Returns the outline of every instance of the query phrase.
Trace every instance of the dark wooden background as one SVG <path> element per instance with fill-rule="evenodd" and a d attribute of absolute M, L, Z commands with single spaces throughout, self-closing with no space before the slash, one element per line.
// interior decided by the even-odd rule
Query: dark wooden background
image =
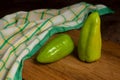
<path fill-rule="evenodd" d="M 60 8 L 73 4 L 83 1 L 93 4 L 102 4 L 106 5 L 115 11 L 115 12 L 116 13 L 112 14 L 101 16 L 102 22 L 101 30 L 102 34 L 102 36 L 104 39 L 105 40 L 110 40 L 115 42 L 120 43 L 120 35 L 119 37 L 120 33 L 120 8 L 119 3 L 120 5 L 120 0 L 1 0 L 0 5 L 0 18 L 8 14 L 18 11 L 27 11 L 35 9 L 48 8 Z"/>

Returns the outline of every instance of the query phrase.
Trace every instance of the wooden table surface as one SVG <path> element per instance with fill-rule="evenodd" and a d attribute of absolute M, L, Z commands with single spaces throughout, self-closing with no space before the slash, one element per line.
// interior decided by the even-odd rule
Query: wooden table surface
<path fill-rule="evenodd" d="M 97 61 L 92 63 L 86 63 L 79 60 L 77 56 L 77 50 L 78 38 L 80 30 L 72 30 L 65 33 L 69 34 L 71 36 L 75 44 L 75 48 L 73 52 L 68 56 L 56 62 L 49 64 L 41 64 L 39 63 L 35 60 L 38 53 L 31 58 L 25 61 L 23 69 L 23 79 L 26 80 L 120 80 L 120 45 L 117 43 L 111 42 L 113 41 L 105 40 L 103 38 L 102 43 L 102 55 L 100 59 L 100 60 Z"/>

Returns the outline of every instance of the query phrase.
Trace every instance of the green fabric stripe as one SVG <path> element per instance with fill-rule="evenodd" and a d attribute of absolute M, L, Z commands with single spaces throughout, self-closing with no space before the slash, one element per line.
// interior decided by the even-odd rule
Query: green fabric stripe
<path fill-rule="evenodd" d="M 21 30 L 17 32 L 8 38 L 7 37 L 7 41 L 6 39 L 3 44 L 2 43 L 2 47 L 1 45 L 0 48 L 1 50 L 8 41 L 9 40 L 14 36 L 24 30 L 30 22 L 26 22 L 28 23 L 25 23 L 24 27 L 21 28 L 23 29 L 19 29 Z M 1 31 L 0 33 L 1 35 Z"/>
<path fill-rule="evenodd" d="M 19 46 L 23 44 L 24 43 L 20 43 L 16 48 L 14 46 L 14 49 L 10 51 L 10 55 L 9 53 L 7 60 L 6 59 L 5 64 L 8 60 L 8 59 L 13 51 L 15 51 Z M 26 43 L 24 44 L 27 46 L 28 46 Z M 16 53 L 16 55 L 17 55 L 17 54 Z"/>
<path fill-rule="evenodd" d="M 8 27 L 13 25 L 17 22 L 15 21 L 16 22 L 12 22 L 8 24 L 4 27 L 4 29 L 8 28 Z"/>
<path fill-rule="evenodd" d="M 8 40 L 6 40 L 2 32 L 0 32 L 1 35 L 3 40 L 4 40 L 4 43 L 3 44 L 8 42 Z M 0 50 L 3 45 L 1 46 L 0 44 Z"/>
<path fill-rule="evenodd" d="M 43 11 L 41 14 L 41 18 L 39 19 L 43 19 L 44 13 Z"/>
<path fill-rule="evenodd" d="M 29 40 L 27 36 L 25 35 L 24 34 L 24 33 L 20 27 L 17 28 L 21 29 L 19 31 L 21 32 L 22 36 L 23 36 L 27 39 L 25 40 Z"/>
<path fill-rule="evenodd" d="M 9 26 L 11 26 L 17 22 L 15 21 L 10 23 L 5 19 L 4 18 L 0 19 L 1 20 L 7 22 L 8 24 L 6 26 L 5 25 L 3 29 L 5 29 Z"/>
<path fill-rule="evenodd" d="M 3 67 L 4 69 L 5 64 L 8 60 L 12 53 L 13 52 L 22 44 L 24 43 L 20 43 L 17 47 L 11 50 L 9 55 L 8 56 L 6 60 L 2 66 L 1 70 Z M 26 44 L 26 46 L 27 46 L 27 45 Z M 24 48 L 24 50 L 25 50 L 25 49 Z M 17 54 L 16 53 L 16 55 L 17 55 Z"/>
<path fill-rule="evenodd" d="M 10 50 L 10 53 L 4 63 L 1 68 L 1 70 L 4 68 L 5 64 L 8 60 L 12 52 L 16 50 L 16 48 L 13 48 L 11 52 Z M 13 46 L 12 45 L 12 47 L 13 47 Z"/>
<path fill-rule="evenodd" d="M 46 12 L 46 13 L 44 13 L 45 15 L 56 16 L 54 14 L 48 13 Z M 35 10 L 34 13 L 36 13 L 36 14 L 42 14 L 42 12 L 36 12 Z M 41 16 L 40 16 L 41 17 Z M 41 19 L 41 18 L 40 18 Z"/>
<path fill-rule="evenodd" d="M 9 58 L 12 53 L 13 52 L 18 48 L 20 48 L 18 47 L 24 43 L 25 42 L 21 43 L 15 48 L 14 46 L 14 49 L 11 50 L 9 55 L 8 56 L 8 57 L 5 62 L 6 63 L 7 62 Z M 27 46 L 26 42 L 25 45 Z M 17 54 L 16 53 L 16 55 L 17 55 Z"/>
<path fill-rule="evenodd" d="M 3 64 L 0 68 L 0 72 L 2 70 L 3 66 L 4 64 L 5 66 L 5 62 L 1 59 L 0 58 L 0 62 L 4 63 Z"/>
<path fill-rule="evenodd" d="M 51 19 L 47 20 L 52 23 L 53 26 L 54 24 Z"/>
<path fill-rule="evenodd" d="M 76 17 L 77 15 L 69 6 L 68 8 Z"/>
<path fill-rule="evenodd" d="M 14 45 L 8 42 L 9 46 L 10 44 L 12 48 L 13 47 L 12 51 L 15 51 L 14 54 L 17 58 L 18 56 L 16 53 L 16 49 Z"/>
<path fill-rule="evenodd" d="M 2 39 L 6 40 L 5 39 L 5 38 L 2 32 L 0 32 L 0 33 L 2 37 Z"/>
<path fill-rule="evenodd" d="M 98 11 L 100 15 L 102 15 L 110 13 L 114 13 L 114 11 L 109 8 L 105 7 L 106 8 L 98 9 L 96 10 Z"/>
<path fill-rule="evenodd" d="M 82 10 L 81 10 L 79 14 L 75 16 L 75 17 L 72 21 L 77 19 L 81 13 L 82 13 L 91 5 L 85 4 L 87 6 Z"/>
<path fill-rule="evenodd" d="M 29 13 L 28 11 L 25 19 L 25 23 L 28 21 Z"/>
<path fill-rule="evenodd" d="M 21 44 L 25 43 L 23 42 L 19 44 L 16 48 L 15 47 L 10 51 L 10 54 L 8 55 L 8 58 L 6 59 L 5 63 L 7 62 L 12 52 L 15 51 Z M 5 66 L 5 64 L 4 65 L 3 64 L 1 69 Z M 10 44 L 8 41 L 8 40 L 4 40 L 8 42 Z M 2 33 L 1 33 L 2 34 Z M 4 36 L 3 37 L 4 37 Z M 4 39 L 4 38 L 3 38 Z M 11 45 L 12 46 L 12 45 Z M 16 54 L 17 55 L 17 54 Z"/>
<path fill-rule="evenodd" d="M 33 37 L 32 36 L 36 34 L 45 24 L 49 21 L 49 19 L 47 20 L 40 25 L 35 31 L 32 35 L 30 35 L 29 39 Z"/>
<path fill-rule="evenodd" d="M 67 21 L 64 15 L 60 15 L 64 18 L 64 22 L 62 23 L 65 23 Z"/>

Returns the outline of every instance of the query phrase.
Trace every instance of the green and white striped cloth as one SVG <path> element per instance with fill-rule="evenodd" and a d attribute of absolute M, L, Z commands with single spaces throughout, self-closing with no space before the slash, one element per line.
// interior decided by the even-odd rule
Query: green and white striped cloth
<path fill-rule="evenodd" d="M 94 5 L 83 2 L 82 2 L 60 9 L 41 9 L 29 11 L 30 12 L 21 11 L 7 15 L 4 17 L 0 19 L 0 80 L 22 80 L 22 71 L 24 59 L 25 60 L 29 58 L 37 52 L 42 46 L 50 37 L 51 36 L 56 33 L 63 32 L 74 29 L 78 29 L 81 28 L 84 23 L 84 22 L 88 16 L 89 13 L 94 11 L 98 11 L 100 15 L 108 14 L 114 12 L 104 5 Z"/>

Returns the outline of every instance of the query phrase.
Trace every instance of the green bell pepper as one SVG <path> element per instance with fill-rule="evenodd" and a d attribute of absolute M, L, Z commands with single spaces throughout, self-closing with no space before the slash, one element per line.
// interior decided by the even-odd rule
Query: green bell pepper
<path fill-rule="evenodd" d="M 96 10 L 96 12 L 92 12 L 88 17 L 80 32 L 80 35 L 78 43 L 78 55 L 80 60 L 87 62 L 92 62 L 98 60 L 101 56 L 101 38 L 100 23 L 100 19 L 99 14 Z"/>
<path fill-rule="evenodd" d="M 74 44 L 72 39 L 69 35 L 65 34 L 58 34 L 57 37 L 54 38 L 41 48 L 39 55 L 37 57 L 37 61 L 41 63 L 51 63 L 59 60 L 65 57 L 70 54 L 73 50 L 74 48 Z"/>

